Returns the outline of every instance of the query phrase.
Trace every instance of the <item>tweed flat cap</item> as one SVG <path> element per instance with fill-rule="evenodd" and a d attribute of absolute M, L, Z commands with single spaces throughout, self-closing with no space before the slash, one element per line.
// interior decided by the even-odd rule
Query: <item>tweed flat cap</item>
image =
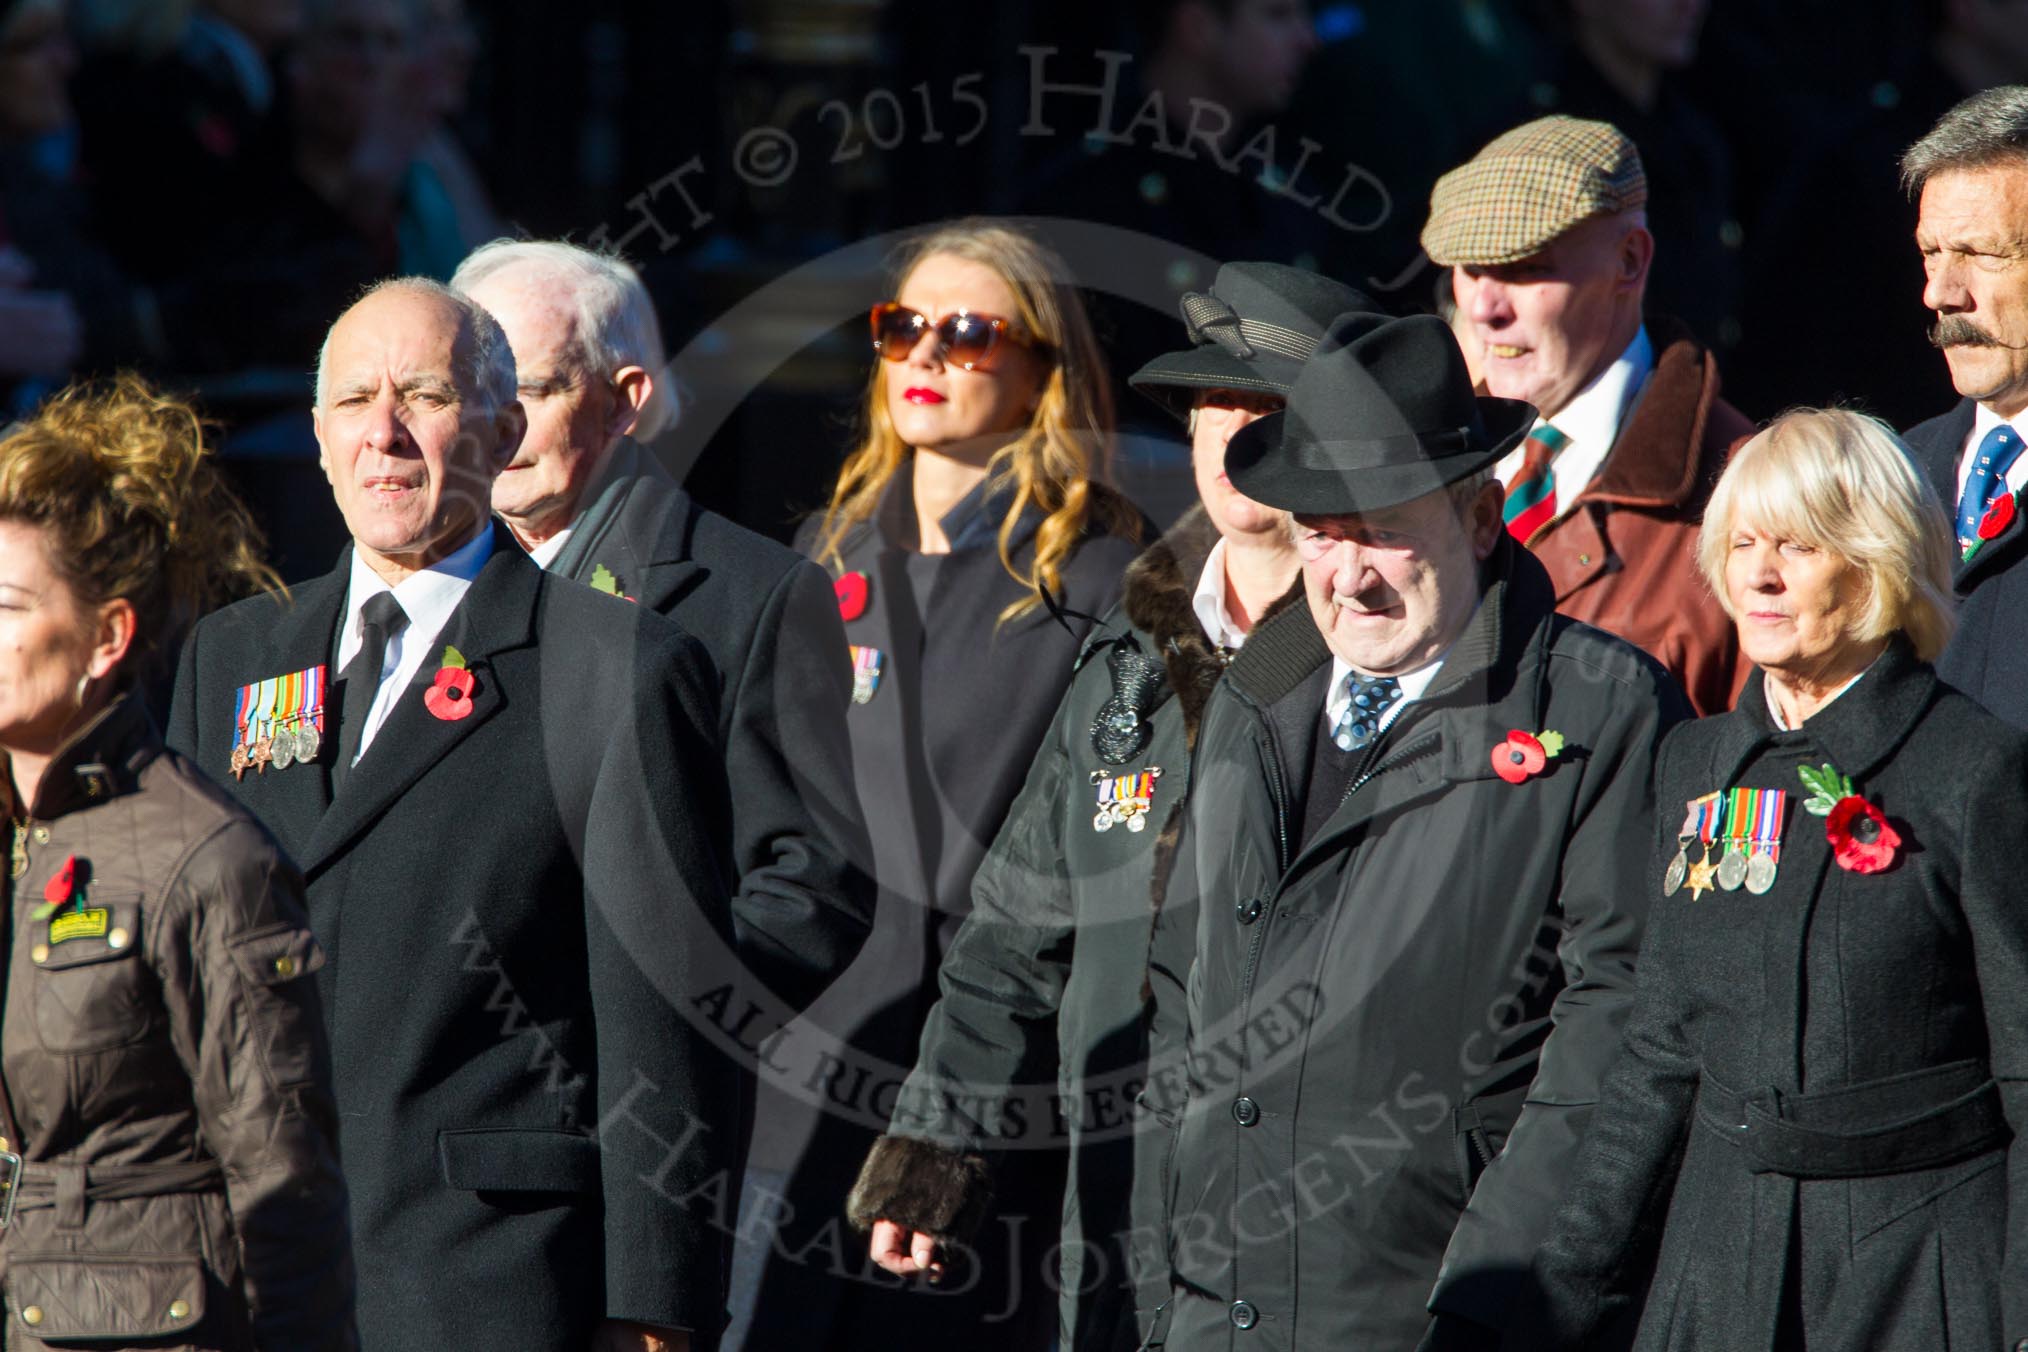
<path fill-rule="evenodd" d="M 1498 136 L 1469 161 L 1439 178 L 1432 193 L 1430 216 L 1420 237 L 1424 249 L 1436 264 L 1491 266 L 1513 262 L 1532 255 L 1557 236 L 1586 219 L 1623 212 L 1645 204 L 1648 194 L 1644 169 L 1634 143 L 1610 123 L 1554 115 L 1533 121 Z"/>

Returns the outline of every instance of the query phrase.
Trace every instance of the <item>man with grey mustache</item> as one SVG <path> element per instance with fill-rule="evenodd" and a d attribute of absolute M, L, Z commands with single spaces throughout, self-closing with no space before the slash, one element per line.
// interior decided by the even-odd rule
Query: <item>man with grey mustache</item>
<path fill-rule="evenodd" d="M 1957 634 L 1937 664 L 1939 675 L 2015 725 L 2028 726 L 2028 653 L 2018 639 L 2028 615 L 2028 537 L 2015 506 L 2028 478 L 2028 456 L 2022 455 L 2028 415 L 2028 85 L 1996 86 L 1959 103 L 1902 157 L 1903 185 L 1920 200 L 1916 240 L 1925 268 L 1924 303 L 1937 315 L 1930 337 L 1944 355 L 1961 402 L 1953 409 L 1905 432 L 1916 460 L 1954 515 L 1960 555 L 1954 581 L 1961 601 Z"/>

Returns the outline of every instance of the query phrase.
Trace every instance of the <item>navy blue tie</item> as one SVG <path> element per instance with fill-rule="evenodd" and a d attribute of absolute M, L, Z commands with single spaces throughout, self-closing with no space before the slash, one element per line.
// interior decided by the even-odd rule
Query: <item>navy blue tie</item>
<path fill-rule="evenodd" d="M 1367 745 L 1379 731 L 1384 714 L 1403 695 L 1398 681 L 1391 677 L 1372 678 L 1348 671 L 1343 681 L 1350 701 L 1333 726 L 1332 739 L 1341 750 L 1349 751 Z"/>
<path fill-rule="evenodd" d="M 1980 442 L 1957 509 L 1955 530 L 1961 552 L 1971 549 L 1978 541 L 1978 526 L 1993 502 L 2005 489 L 2005 474 L 2022 452 L 2024 445 L 2022 437 L 2009 426 L 2002 424 L 1989 432 Z"/>

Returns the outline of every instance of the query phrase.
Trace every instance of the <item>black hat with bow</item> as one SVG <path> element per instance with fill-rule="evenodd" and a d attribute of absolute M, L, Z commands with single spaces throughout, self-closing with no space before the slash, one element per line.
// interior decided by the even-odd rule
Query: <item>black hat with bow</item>
<path fill-rule="evenodd" d="M 1180 304 L 1192 348 L 1153 359 L 1132 376 L 1128 383 L 1186 420 L 1199 390 L 1220 388 L 1284 397 L 1334 318 L 1349 311 L 1376 311 L 1374 302 L 1359 291 L 1303 269 L 1265 262 L 1234 262 L 1220 267 L 1209 293 L 1186 293 Z"/>
<path fill-rule="evenodd" d="M 1340 315 L 1291 388 L 1285 410 L 1254 421 L 1235 433 L 1226 450 L 1226 471 L 1233 486 L 1255 501 L 1305 515 L 1352 515 L 1399 505 L 1489 468 L 1529 433 L 1537 411 L 1525 401 L 1477 395 L 1454 336 L 1443 320 L 1425 314 L 1396 320 L 1369 313 Z"/>

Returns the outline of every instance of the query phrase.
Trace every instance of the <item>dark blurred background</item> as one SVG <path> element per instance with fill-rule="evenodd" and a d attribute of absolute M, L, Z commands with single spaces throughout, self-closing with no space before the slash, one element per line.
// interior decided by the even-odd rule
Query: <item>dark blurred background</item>
<path fill-rule="evenodd" d="M 1635 138 L 1647 162 L 1658 251 L 1649 308 L 1681 317 L 1720 352 L 1728 397 L 1760 418 L 1791 404 L 1848 401 L 1904 426 L 1952 402 L 1943 363 L 1925 342 L 1913 208 L 1896 186 L 1895 158 L 1951 104 L 1976 88 L 2028 79 L 2028 0 L 1134 0 L 743 0 L 491 0 L 0 0 L 0 402 L 19 412 L 70 377 L 132 365 L 195 394 L 222 425 L 228 464 L 268 525 L 285 576 L 322 572 L 343 536 L 308 435 L 309 376 L 324 329 L 359 287 L 398 270 L 447 277 L 466 249 L 500 234 L 559 236 L 620 248 L 644 273 L 657 300 L 687 412 L 657 446 L 708 504 L 783 538 L 822 495 L 850 443 L 870 360 L 862 324 L 897 231 L 968 212 L 1032 215 L 1069 256 L 1121 378 L 1177 338 L 1174 296 L 1207 284 L 1218 259 L 1267 257 L 1336 273 L 1398 311 L 1429 308 L 1440 280 L 1415 245 L 1433 180 L 1503 128 L 1552 110 L 1609 118 Z M 1119 475 L 1158 518 L 1188 497 L 1177 430 L 1121 388 Z"/>

